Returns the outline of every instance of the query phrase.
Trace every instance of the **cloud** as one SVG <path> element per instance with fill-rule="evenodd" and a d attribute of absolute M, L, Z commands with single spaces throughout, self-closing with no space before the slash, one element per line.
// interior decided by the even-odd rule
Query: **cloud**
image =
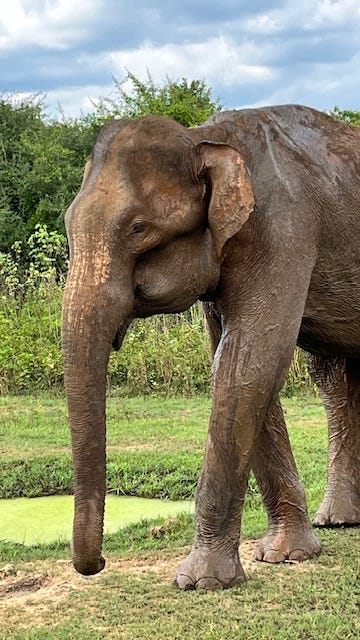
<path fill-rule="evenodd" d="M 360 7 L 359 0 L 321 0 L 316 3 L 315 8 L 311 10 L 312 15 L 305 22 L 305 28 L 316 29 L 326 27 L 337 27 L 353 23 L 360 20 Z"/>
<path fill-rule="evenodd" d="M 144 80 L 148 68 L 155 81 L 160 82 L 167 76 L 174 80 L 184 77 L 204 79 L 213 89 L 213 95 L 220 97 L 228 108 L 245 105 L 297 101 L 322 108 L 331 108 L 335 103 L 352 108 L 360 108 L 360 88 L 354 61 L 360 53 L 360 0 L 251 0 L 196 0 L 175 0 L 168 4 L 160 0 L 138 0 L 131 4 L 126 0 L 11 0 L 3 5 L 0 17 L 0 43 L 1 89 L 10 91 L 47 92 L 52 110 L 56 109 L 55 99 L 60 101 L 68 112 L 75 114 L 89 105 L 88 96 L 97 97 L 111 92 L 112 74 L 121 80 L 125 73 L 125 67 Z"/>
<path fill-rule="evenodd" d="M 280 23 L 274 15 L 264 13 L 253 17 L 248 18 L 245 22 L 245 27 L 248 32 L 257 36 L 262 35 L 271 35 L 275 33 L 279 33 L 282 29 L 282 27 Z"/>
<path fill-rule="evenodd" d="M 283 2 L 281 7 L 275 7 L 273 3 L 268 3 L 266 12 L 260 12 L 246 20 L 246 28 L 252 32 L 269 33 L 280 32 L 284 33 L 288 32 L 292 33 L 295 28 L 300 33 L 309 30 L 316 31 L 321 31 L 323 34 L 332 29 L 346 26 L 351 29 L 356 28 L 356 23 L 360 23 L 360 5 L 359 0 L 303 0 L 300 2 L 289 1 Z"/>
<path fill-rule="evenodd" d="M 0 21 L 0 50 L 7 50 L 32 45 L 48 49 L 66 49 L 87 36 L 90 25 L 99 14 L 102 2 L 95 0 L 49 0 L 11 0 L 2 6 Z"/>
<path fill-rule="evenodd" d="M 225 86 L 234 83 L 255 83 L 261 81 L 266 82 L 275 76 L 275 71 L 268 66 L 256 61 L 259 59 L 259 53 L 254 45 L 250 42 L 245 45 L 237 45 L 224 37 L 218 37 L 202 43 L 181 45 L 169 44 L 158 47 L 150 43 L 146 43 L 134 50 L 115 51 L 108 55 L 109 64 L 115 75 L 123 74 L 125 68 L 129 68 L 136 75 L 145 76 L 147 62 L 151 60 L 151 75 L 158 80 L 162 79 L 167 75 L 174 79 L 178 79 L 182 77 L 193 78 L 206 77 L 208 82 L 220 84 Z"/>
<path fill-rule="evenodd" d="M 63 114 L 66 117 L 73 115 L 77 116 L 81 114 L 87 114 L 94 110 L 94 105 L 100 96 L 105 96 L 111 93 L 113 87 L 110 82 L 109 84 L 100 85 L 92 84 L 68 87 L 63 87 L 49 91 L 46 96 L 45 103 L 49 117 L 58 117 Z"/>
<path fill-rule="evenodd" d="M 360 52 L 347 62 L 315 64 L 310 70 L 306 64 L 299 68 L 296 76 L 291 74 L 291 70 L 286 69 L 279 85 L 251 106 L 261 106 L 265 104 L 299 103 L 328 110 L 338 105 L 344 108 L 360 109 L 358 86 L 358 71 L 360 64 Z M 353 102 L 355 95 L 357 102 Z"/>

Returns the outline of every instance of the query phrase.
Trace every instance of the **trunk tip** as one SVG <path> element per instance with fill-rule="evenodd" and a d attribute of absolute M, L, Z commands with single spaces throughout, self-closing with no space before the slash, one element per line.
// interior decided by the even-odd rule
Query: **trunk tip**
<path fill-rule="evenodd" d="M 94 562 L 88 561 L 80 561 L 74 559 L 73 564 L 74 567 L 77 572 L 84 576 L 88 576 L 95 575 L 103 570 L 105 566 L 105 560 L 102 556 Z"/>

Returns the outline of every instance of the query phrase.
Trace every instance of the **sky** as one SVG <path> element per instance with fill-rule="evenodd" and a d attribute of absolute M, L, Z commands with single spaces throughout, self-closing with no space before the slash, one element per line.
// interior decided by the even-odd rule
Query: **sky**
<path fill-rule="evenodd" d="M 343 109 L 360 110 L 360 0 L 127 0 L 2 0 L 0 15 L 0 91 L 27 95 L 39 92 L 46 95 L 45 101 L 50 116 L 60 116 L 59 104 L 65 116 L 76 117 L 93 109 L 94 101 L 101 96 L 111 96 L 114 92 L 114 77 L 120 81 L 125 77 L 127 69 L 144 81 L 148 70 L 154 81 L 162 85 L 166 77 L 175 81 L 184 77 L 188 79 L 203 79 L 212 89 L 214 99 L 218 97 L 227 109 L 289 103 L 298 103 L 329 111 L 336 105 Z"/>

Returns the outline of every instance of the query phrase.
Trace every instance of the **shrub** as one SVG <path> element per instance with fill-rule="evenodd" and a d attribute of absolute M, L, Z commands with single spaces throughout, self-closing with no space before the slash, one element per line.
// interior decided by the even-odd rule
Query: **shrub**
<path fill-rule="evenodd" d="M 22 259 L 23 245 L 19 242 L 14 245 L 11 253 L 0 253 L 0 394 L 63 389 L 63 369 L 61 353 L 61 307 L 64 278 L 61 272 L 61 266 L 66 260 L 65 240 L 61 234 L 49 230 L 43 225 L 38 225 L 30 238 L 27 248 L 30 261 L 28 268 L 24 269 Z M 169 394 L 186 394 L 207 393 L 210 387 L 211 369 L 210 344 L 202 307 L 197 303 L 188 311 L 180 315 L 160 315 L 144 320 L 134 321 L 119 353 L 111 354 L 109 370 L 109 384 L 120 387 L 123 393 L 130 395 L 146 394 L 153 391 Z M 284 390 L 287 395 L 312 388 L 306 366 L 304 354 L 297 350 Z"/>

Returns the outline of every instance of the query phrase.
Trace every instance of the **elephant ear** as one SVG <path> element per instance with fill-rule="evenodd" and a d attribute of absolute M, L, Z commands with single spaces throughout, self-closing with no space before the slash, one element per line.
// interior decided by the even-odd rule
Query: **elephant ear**
<path fill-rule="evenodd" d="M 82 180 L 80 188 L 81 192 L 84 188 L 86 184 L 92 168 L 93 164 L 92 158 L 93 157 L 89 156 L 86 162 L 85 166 Z"/>
<path fill-rule="evenodd" d="M 201 162 L 201 177 L 205 177 L 205 181 L 210 191 L 210 199 L 208 211 L 208 222 L 216 251 L 219 257 L 226 241 L 237 233 L 248 219 L 255 206 L 255 198 L 248 169 L 240 153 L 228 145 L 203 141 L 198 146 Z"/>

